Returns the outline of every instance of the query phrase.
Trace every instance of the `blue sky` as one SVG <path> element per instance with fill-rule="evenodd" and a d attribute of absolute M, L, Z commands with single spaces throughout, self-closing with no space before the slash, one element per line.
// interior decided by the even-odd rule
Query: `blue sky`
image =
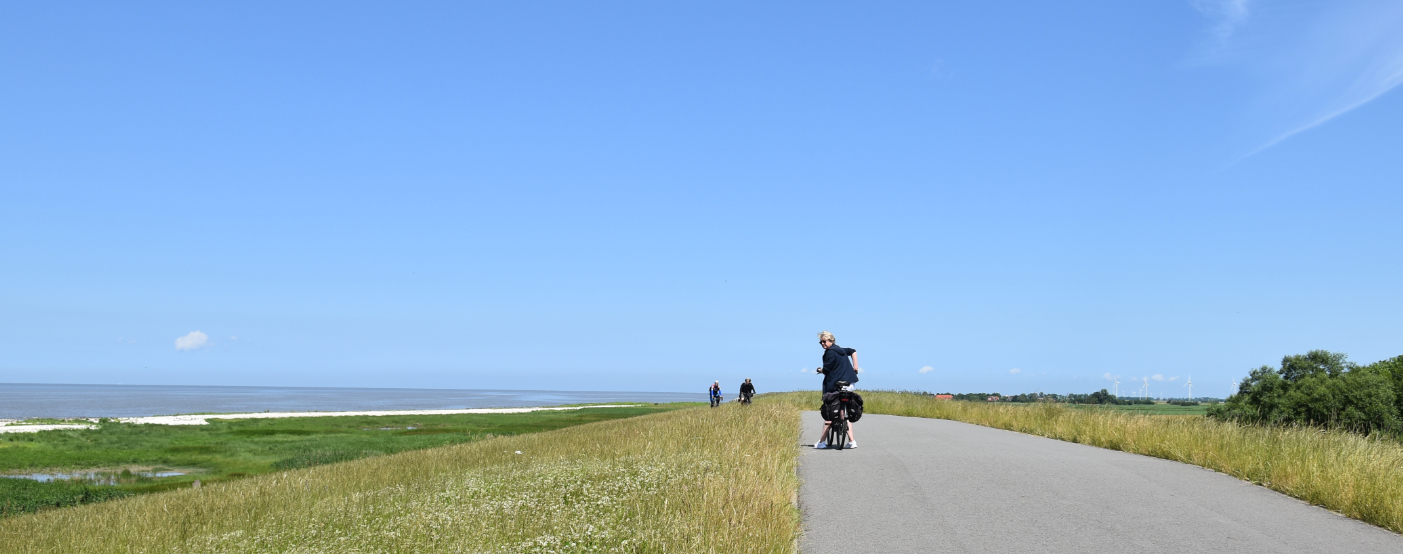
<path fill-rule="evenodd" d="M 1152 376 L 1151 394 L 1179 394 L 1190 375 L 1198 395 L 1226 395 L 1232 380 L 1288 354 L 1324 347 L 1365 363 L 1403 354 L 1400 288 L 1403 123 L 1403 4 L 1362 1 L 1182 1 L 1157 2 L 887 3 L 433 3 L 7 4 L 0 11 L 0 331 L 0 382 L 274 385 L 685 391 L 751 376 L 763 391 L 817 387 L 819 329 L 858 349 L 866 387 L 938 391 L 1083 392 Z"/>

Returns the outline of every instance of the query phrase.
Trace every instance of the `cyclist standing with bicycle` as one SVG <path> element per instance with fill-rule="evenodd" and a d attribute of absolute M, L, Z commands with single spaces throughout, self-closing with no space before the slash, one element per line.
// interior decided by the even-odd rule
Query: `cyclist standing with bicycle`
<path fill-rule="evenodd" d="M 845 382 L 850 385 L 855 384 L 858 380 L 859 367 L 855 349 L 841 347 L 836 344 L 836 340 L 833 334 L 827 331 L 821 331 L 819 335 L 819 345 L 824 348 L 823 361 L 823 367 L 819 368 L 818 372 L 824 375 L 823 391 L 825 395 L 839 390 L 838 382 Z M 826 421 L 819 441 L 815 444 L 815 448 L 828 448 L 825 439 L 831 423 Z M 847 448 L 857 448 L 851 424 L 848 428 Z"/>
<path fill-rule="evenodd" d="M 719 381 L 715 381 L 709 389 L 710 406 L 714 408 L 720 405 L 722 398 L 720 391 Z"/>

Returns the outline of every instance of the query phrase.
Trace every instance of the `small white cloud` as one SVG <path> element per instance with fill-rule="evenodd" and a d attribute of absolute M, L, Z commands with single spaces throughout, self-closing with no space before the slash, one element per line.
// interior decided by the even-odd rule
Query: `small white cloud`
<path fill-rule="evenodd" d="M 1009 370 L 1010 375 L 1011 374 L 1016 374 L 1021 373 L 1022 370 L 1019 368 L 1013 368 Z"/>
<path fill-rule="evenodd" d="M 799 371 L 801 373 L 809 373 L 814 371 L 813 369 L 809 368 L 800 368 Z"/>
<path fill-rule="evenodd" d="M 935 370 L 934 369 L 932 366 L 924 366 L 917 371 L 922 374 L 928 373 Z"/>
<path fill-rule="evenodd" d="M 1108 373 L 1106 373 L 1102 375 L 1105 380 L 1114 380 L 1115 378 L 1112 374 Z"/>
<path fill-rule="evenodd" d="M 1159 381 L 1164 381 L 1165 377 L 1161 374 L 1156 374 L 1151 377 L 1152 380 Z"/>
<path fill-rule="evenodd" d="M 1169 381 L 1175 381 L 1179 379 L 1180 378 L 1179 376 L 1175 376 L 1167 379 Z"/>
<path fill-rule="evenodd" d="M 193 331 L 186 335 L 175 339 L 175 346 L 177 350 L 192 350 L 202 348 L 207 346 L 209 337 L 205 333 L 198 331 Z"/>

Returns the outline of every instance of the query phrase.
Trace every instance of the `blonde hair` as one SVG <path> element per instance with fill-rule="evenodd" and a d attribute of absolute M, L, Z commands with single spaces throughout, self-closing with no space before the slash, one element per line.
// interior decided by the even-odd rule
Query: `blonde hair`
<path fill-rule="evenodd" d="M 818 336 L 821 341 L 827 341 L 834 342 L 836 345 L 836 340 L 833 334 L 826 330 L 819 332 Z"/>

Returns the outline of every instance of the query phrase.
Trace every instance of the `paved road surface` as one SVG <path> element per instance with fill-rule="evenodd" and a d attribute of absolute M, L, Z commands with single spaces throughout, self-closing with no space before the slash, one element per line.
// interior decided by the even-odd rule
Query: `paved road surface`
<path fill-rule="evenodd" d="M 810 441 L 800 460 L 801 494 L 804 528 L 801 551 L 806 554 L 940 552 L 1065 552 L 1110 551 L 1151 552 L 1342 552 L 1403 553 L 1403 537 L 1218 473 L 1185 464 L 945 420 L 867 415 L 856 425 L 858 450 L 812 450 L 823 423 L 817 412 L 803 412 L 805 440 Z"/>

